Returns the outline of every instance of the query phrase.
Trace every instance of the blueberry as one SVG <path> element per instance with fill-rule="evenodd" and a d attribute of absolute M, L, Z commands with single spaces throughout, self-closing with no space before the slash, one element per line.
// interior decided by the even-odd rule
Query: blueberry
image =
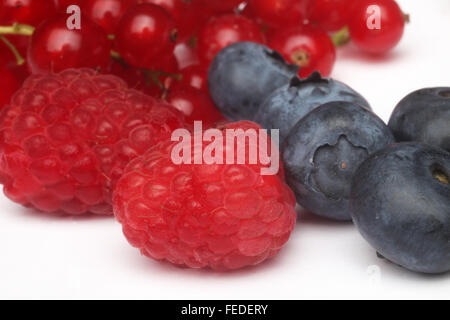
<path fill-rule="evenodd" d="M 436 88 L 426 88 L 413 92 L 400 101 L 393 113 L 389 122 L 389 126 L 393 132 L 398 141 L 416 141 L 425 143 L 440 147 L 450 152 L 450 87 L 438 87 Z"/>
<path fill-rule="evenodd" d="M 353 219 L 362 236 L 385 258 L 412 271 L 428 273 L 442 273 L 450 270 L 450 154 L 444 150 L 424 144 L 410 142 L 397 144 L 376 153 L 364 161 L 353 177 L 351 192 L 350 207 Z"/>
<path fill-rule="evenodd" d="M 355 103 L 370 109 L 369 103 L 358 93 L 343 83 L 329 78 L 323 78 L 316 72 L 306 79 L 293 78 L 290 83 L 274 91 L 261 105 L 255 118 L 255 122 L 259 123 L 263 127 L 267 129 L 280 129 L 280 141 L 283 141 L 295 124 L 308 113 L 320 105 L 334 101 L 346 101 Z"/>
<path fill-rule="evenodd" d="M 208 78 L 209 91 L 214 102 L 223 115 L 233 121 L 242 120 L 252 120 L 264 98 L 276 89 L 283 85 L 287 84 L 291 78 L 297 74 L 298 70 L 297 66 L 287 64 L 280 54 L 263 45 L 250 42 L 238 42 L 227 47 L 220 51 L 215 58 L 210 66 Z"/>
<path fill-rule="evenodd" d="M 297 202 L 306 209 L 319 215 L 338 220 L 350 221 L 351 217 L 348 207 L 351 179 L 355 171 L 364 159 L 376 151 L 394 142 L 394 139 L 388 127 L 374 113 L 354 103 L 342 102 L 332 102 L 319 106 L 308 114 L 297 123 L 285 140 L 282 146 L 282 157 L 286 172 L 287 182 L 296 194 Z"/>

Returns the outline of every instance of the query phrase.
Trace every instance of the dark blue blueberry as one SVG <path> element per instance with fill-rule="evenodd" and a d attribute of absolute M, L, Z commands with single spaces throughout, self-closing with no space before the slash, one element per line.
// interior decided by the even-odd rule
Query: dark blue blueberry
<path fill-rule="evenodd" d="M 369 103 L 358 93 L 348 86 L 341 82 L 327 78 L 323 78 L 316 72 L 306 79 L 293 78 L 290 83 L 274 91 L 262 104 L 254 120 L 266 129 L 280 129 L 280 141 L 283 141 L 293 127 L 298 121 L 315 108 L 328 102 L 337 101 L 346 101 L 355 103 L 370 109 Z"/>
<path fill-rule="evenodd" d="M 241 42 L 230 45 L 219 52 L 213 61 L 209 69 L 208 82 L 209 90 L 212 98 L 218 109 L 230 120 L 252 120 L 263 100 L 276 89 L 288 83 L 290 79 L 296 75 L 299 67 L 287 64 L 280 54 L 260 44 L 249 42 Z"/>
<path fill-rule="evenodd" d="M 282 157 L 286 172 L 287 182 L 296 194 L 297 202 L 306 209 L 319 215 L 338 220 L 350 221 L 351 217 L 348 206 L 351 180 L 354 173 L 363 160 L 376 151 L 394 142 L 394 139 L 388 127 L 374 113 L 351 102 L 330 102 L 314 109 L 297 123 L 285 140 L 282 146 Z"/>
<path fill-rule="evenodd" d="M 398 142 L 405 141 L 416 141 L 425 143 L 440 147 L 450 152 L 450 87 L 439 87 L 437 88 L 427 88 L 416 91 L 407 96 L 398 104 L 393 113 L 389 122 L 389 126 Z"/>
<path fill-rule="evenodd" d="M 391 146 L 374 154 L 365 161 L 356 172 L 353 178 L 351 189 L 350 207 L 353 219 L 362 236 L 385 258 L 412 271 L 428 273 L 442 273 L 450 270 L 450 153 L 438 148 L 423 144 L 408 142 Z"/>

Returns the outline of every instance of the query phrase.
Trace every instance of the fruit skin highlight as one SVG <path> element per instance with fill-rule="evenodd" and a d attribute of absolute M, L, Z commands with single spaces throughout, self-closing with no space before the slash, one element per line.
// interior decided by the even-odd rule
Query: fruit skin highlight
<path fill-rule="evenodd" d="M 450 154 L 443 150 L 427 145 L 416 143 L 401 143 L 375 153 L 366 160 L 362 164 L 355 174 L 352 182 L 350 204 L 353 220 L 363 237 L 384 257 L 395 263 L 413 271 L 427 273 L 441 273 L 450 271 Z"/>
<path fill-rule="evenodd" d="M 14 202 L 46 212 L 62 211 L 69 214 L 80 215 L 88 212 L 105 215 L 112 214 L 112 190 L 117 180 L 130 160 L 143 153 L 152 145 L 170 136 L 172 131 L 184 126 L 184 117 L 179 111 L 139 92 L 128 88 L 123 80 L 114 76 L 99 74 L 90 69 L 68 69 L 58 74 L 46 75 L 33 75 L 26 80 L 22 88 L 14 96 L 10 104 L 0 111 L 0 180 L 4 187 L 4 194 Z"/>
<path fill-rule="evenodd" d="M 330 102 L 319 107 L 312 111 L 296 124 L 282 145 L 282 158 L 285 168 L 287 182 L 296 195 L 297 202 L 306 209 L 316 214 L 336 220 L 350 221 L 351 217 L 348 205 L 350 194 L 350 187 L 352 176 L 363 160 L 373 153 L 393 143 L 394 139 L 388 127 L 372 112 L 358 105 L 348 102 Z"/>
<path fill-rule="evenodd" d="M 195 268 L 211 268 L 215 270 L 231 270 L 257 264 L 276 255 L 288 240 L 295 224 L 296 217 L 294 196 L 280 175 L 260 175 L 260 169 L 266 165 L 258 164 L 249 164 L 247 156 L 245 164 L 185 164 L 175 165 L 171 157 L 172 151 L 177 142 L 166 141 L 155 146 L 144 155 L 132 161 L 127 167 L 124 174 L 118 183 L 114 195 L 114 208 L 115 216 L 122 225 L 124 233 L 130 244 L 140 250 L 142 254 L 157 260 L 165 260 L 177 265 Z M 245 121 L 227 124 L 220 129 L 261 129 L 258 125 Z M 204 144 L 202 151 L 210 144 Z"/>
<path fill-rule="evenodd" d="M 296 123 L 314 109 L 319 106 L 328 102 L 339 101 L 345 101 L 358 104 L 370 110 L 369 104 L 363 96 L 342 82 L 329 78 L 322 78 L 319 73 L 315 72 L 309 77 L 305 79 L 294 78 L 287 84 L 279 88 L 267 97 L 258 110 L 255 121 L 267 129 L 280 129 L 280 143 L 284 140 Z"/>
<path fill-rule="evenodd" d="M 215 58 L 210 66 L 208 78 L 208 84 L 211 96 L 215 104 L 222 114 L 230 120 L 252 120 L 255 116 L 260 105 L 268 95 L 276 89 L 286 84 L 297 74 L 298 70 L 297 66 L 287 64 L 280 54 L 263 45 L 251 42 L 240 42 L 231 45 L 220 51 Z"/>
<path fill-rule="evenodd" d="M 394 134 L 397 141 L 417 141 L 436 146 L 444 149 L 450 152 L 450 87 L 436 87 L 434 88 L 425 88 L 412 92 L 399 102 L 392 114 L 388 125 Z"/>

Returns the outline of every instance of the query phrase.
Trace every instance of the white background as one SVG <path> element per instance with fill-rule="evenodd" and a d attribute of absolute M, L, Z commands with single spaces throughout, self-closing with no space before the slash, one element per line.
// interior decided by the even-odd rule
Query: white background
<path fill-rule="evenodd" d="M 182 269 L 156 262 L 142 256 L 125 241 L 120 226 L 111 218 L 87 217 L 83 218 L 61 217 L 38 213 L 18 206 L 0 195 L 0 298 L 50 298 L 89 299 L 94 298 L 173 299 L 268 299 L 363 298 L 450 298 L 450 275 L 429 276 L 412 273 L 376 258 L 374 250 L 369 247 L 351 224 L 336 223 L 309 215 L 300 215 L 297 227 L 289 243 L 276 259 L 255 267 L 231 273 L 216 273 L 211 271 Z M 427 86 L 450 86 L 450 0 L 401 0 L 400 4 L 405 12 L 411 13 L 411 20 L 401 45 L 387 57 L 375 58 L 364 56 L 351 46 L 339 51 L 334 77 L 347 83 L 363 94 L 382 118 L 387 121 L 394 106 L 403 96 L 416 89 Z"/>

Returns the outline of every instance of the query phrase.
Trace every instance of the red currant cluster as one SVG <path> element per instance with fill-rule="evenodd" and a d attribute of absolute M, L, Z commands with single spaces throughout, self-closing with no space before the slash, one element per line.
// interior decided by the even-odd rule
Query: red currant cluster
<path fill-rule="evenodd" d="M 0 104 L 4 105 L 25 77 L 30 73 L 58 72 L 67 68 L 90 67 L 120 76 L 131 86 L 154 96 L 165 98 L 189 115 L 192 103 L 198 105 L 199 111 L 212 110 L 206 87 L 207 70 L 214 57 L 222 48 L 239 41 L 251 41 L 265 44 L 281 53 L 288 62 L 295 63 L 301 67 L 299 74 L 303 78 L 316 70 L 326 77 L 330 74 L 336 59 L 335 47 L 344 44 L 351 38 L 357 46 L 369 52 L 382 53 L 392 49 L 399 41 L 403 33 L 405 19 L 399 7 L 394 0 L 164 0 L 1 0 L 0 5 L 0 65 L 2 69 L 0 83 L 6 83 L 0 95 Z M 78 18 L 81 28 L 68 28 L 68 21 L 76 18 L 76 4 L 80 10 Z M 217 120 L 221 115 L 213 114 L 210 120 Z"/>

